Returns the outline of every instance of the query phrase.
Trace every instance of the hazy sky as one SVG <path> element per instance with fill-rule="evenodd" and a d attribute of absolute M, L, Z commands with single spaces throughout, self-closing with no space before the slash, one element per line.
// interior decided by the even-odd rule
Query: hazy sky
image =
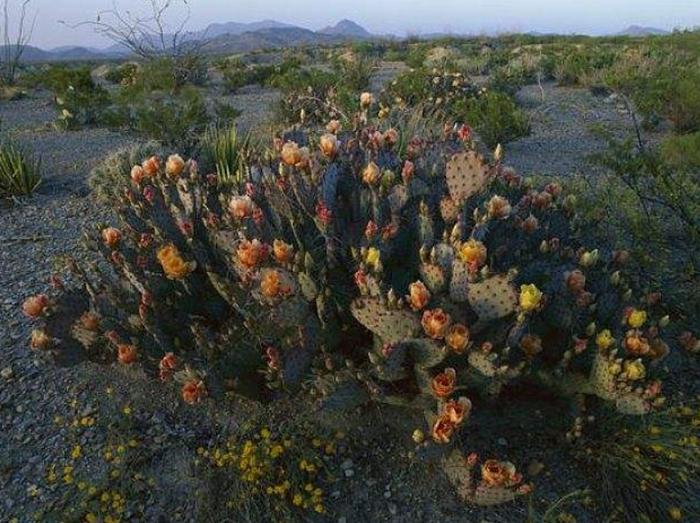
<path fill-rule="evenodd" d="M 316 29 L 344 18 L 352 19 L 374 33 L 415 34 L 434 32 L 478 33 L 500 31 L 533 31 L 569 33 L 574 32 L 594 34 L 615 32 L 632 24 L 652 26 L 667 29 L 700 25 L 700 0 L 398 0 L 264 0 L 246 1 L 224 0 L 189 0 L 192 11 L 189 27 L 199 30 L 212 22 L 238 21 L 247 22 L 265 19 L 272 19 Z M 101 45 L 106 44 L 88 28 L 72 29 L 61 25 L 58 21 L 77 22 L 95 18 L 97 12 L 112 6 L 112 0 L 33 0 L 34 10 L 39 13 L 32 44 L 45 48 L 67 44 L 86 45 Z M 122 8 L 142 12 L 147 0 L 113 0 Z M 20 0 L 10 0 L 11 4 L 19 4 Z"/>

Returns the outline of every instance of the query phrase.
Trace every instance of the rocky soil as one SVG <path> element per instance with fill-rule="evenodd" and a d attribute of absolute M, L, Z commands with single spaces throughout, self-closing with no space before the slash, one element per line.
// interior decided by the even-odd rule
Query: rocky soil
<path fill-rule="evenodd" d="M 134 142 L 134 138 L 100 129 L 61 133 L 51 129 L 54 112 L 47 95 L 40 93 L 23 100 L 0 104 L 2 134 L 30 147 L 44 160 L 45 182 L 34 197 L 0 206 L 0 475 L 0 521 L 42 521 L 47 510 L 66 501 L 61 485 L 47 485 L 47 471 L 52 464 L 64 463 L 77 444 L 84 448 L 81 467 L 96 477 L 104 472 L 100 453 L 115 439 L 114 420 L 131 417 L 145 449 L 142 473 L 155 479 L 152 493 L 145 497 L 147 521 L 197 521 L 198 506 L 193 492 L 206 487 L 193 473 L 195 448 L 208 445 L 232 427 L 231 420 L 252 407 L 234 402 L 193 408 L 180 403 L 174 391 L 126 369 L 88 364 L 59 368 L 28 350 L 29 326 L 18 309 L 26 296 L 45 290 L 53 258 L 68 253 L 82 257 L 78 241 L 82 229 L 109 218 L 105 210 L 98 207 L 85 184 L 90 169 L 110 152 Z M 406 434 L 383 426 L 387 412 L 367 412 L 337 472 L 339 480 L 330 493 L 332 513 L 319 519 L 346 523 L 358 521 L 427 522 L 523 522 L 526 507 L 520 505 L 483 511 L 463 507 L 455 498 L 445 479 L 429 467 L 419 466 L 407 450 Z M 519 96 L 533 119 L 533 134 L 506 147 L 509 162 L 525 173 L 560 175 L 585 171 L 585 157 L 602 146 L 587 129 L 592 124 L 604 124 L 619 133 L 629 128 L 628 116 L 616 104 L 583 91 L 546 85 L 544 101 L 536 87 L 524 89 Z M 517 458 L 522 467 L 543 462 L 545 470 L 536 480 L 539 490 L 534 499 L 554 499 L 580 487 L 582 482 L 553 449 L 559 444 L 548 435 L 545 411 L 553 406 L 542 403 L 543 432 L 525 433 L 516 441 L 497 438 L 502 457 Z M 251 87 L 230 98 L 230 103 L 243 111 L 241 125 L 247 129 L 266 119 L 277 94 Z M 493 450 L 493 441 L 479 441 L 477 427 L 467 437 L 470 448 Z M 377 85 L 396 74 L 395 66 L 381 72 Z M 504 432 L 513 428 L 504 426 L 495 410 L 492 422 Z"/>

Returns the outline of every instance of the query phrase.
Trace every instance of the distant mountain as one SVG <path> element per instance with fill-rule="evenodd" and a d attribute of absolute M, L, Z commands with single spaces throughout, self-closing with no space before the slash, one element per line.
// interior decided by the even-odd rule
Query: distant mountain
<path fill-rule="evenodd" d="M 334 26 L 329 26 L 318 31 L 318 33 L 336 36 L 341 36 L 364 39 L 374 36 L 357 23 L 347 19 L 343 19 Z"/>
<path fill-rule="evenodd" d="M 238 35 L 228 34 L 209 40 L 202 49 L 208 54 L 228 54 L 245 52 L 260 49 L 269 49 L 307 45 L 319 45 L 339 43 L 348 39 L 343 36 L 328 35 L 297 27 L 285 27 L 287 28 L 266 29 L 244 33 Z"/>
<path fill-rule="evenodd" d="M 651 27 L 647 27 L 636 25 L 632 25 L 616 34 L 618 36 L 644 36 L 661 35 L 665 35 L 670 34 L 669 31 L 657 28 Z"/>
<path fill-rule="evenodd" d="M 229 22 L 223 23 L 211 23 L 205 30 L 192 33 L 194 38 L 198 40 L 203 38 L 212 39 L 224 35 L 239 35 L 248 32 L 252 32 L 269 29 L 293 28 L 295 26 L 273 20 L 263 20 L 263 21 L 248 23 Z"/>

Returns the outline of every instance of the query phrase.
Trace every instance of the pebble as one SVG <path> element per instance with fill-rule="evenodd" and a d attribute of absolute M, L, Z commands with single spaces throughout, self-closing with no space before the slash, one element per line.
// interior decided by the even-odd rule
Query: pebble
<path fill-rule="evenodd" d="M 0 371 L 0 376 L 3 378 L 8 380 L 12 378 L 14 374 L 13 369 L 10 367 L 6 367 L 1 370 Z"/>

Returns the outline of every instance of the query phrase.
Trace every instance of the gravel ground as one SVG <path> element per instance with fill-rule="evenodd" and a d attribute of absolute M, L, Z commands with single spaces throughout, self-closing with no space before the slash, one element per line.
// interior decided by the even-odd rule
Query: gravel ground
<path fill-rule="evenodd" d="M 25 296 L 42 291 L 51 272 L 50 259 L 65 253 L 78 254 L 78 238 L 83 227 L 108 218 L 106 211 L 98 207 L 87 190 L 86 177 L 91 167 L 111 151 L 133 142 L 131 137 L 99 129 L 60 133 L 50 128 L 54 113 L 45 92 L 27 99 L 0 104 L 3 133 L 33 148 L 44 159 L 45 183 L 34 197 L 0 209 L 0 443 L 0 521 L 34 521 L 37 512 L 60 502 L 60 489 L 43 486 L 48 466 L 65 460 L 73 444 L 100 450 L 114 437 L 107 420 L 126 405 L 131 406 L 149 456 L 142 471 L 155 478 L 154 493 L 147 499 L 147 521 L 195 521 L 197 510 L 192 492 L 202 486 L 192 474 L 194 447 L 207 444 L 229 426 L 229 421 L 252 407 L 208 402 L 203 408 L 190 408 L 175 399 L 175 393 L 127 369 L 89 364 L 61 368 L 41 359 L 26 348 L 30 327 L 18 310 Z M 325 521 L 458 522 L 517 522 L 524 520 L 524 507 L 519 505 L 484 511 L 464 507 L 455 498 L 444 477 L 430 467 L 418 466 L 406 450 L 405 434 L 385 427 L 386 412 L 378 411 L 366 413 L 351 455 L 342 463 L 341 480 L 332 491 L 334 514 Z M 506 146 L 508 162 L 527 173 L 566 174 L 582 168 L 584 157 L 601 146 L 586 129 L 590 123 L 603 123 L 623 131 L 628 121 L 616 106 L 583 91 L 545 86 L 545 102 L 538 101 L 536 88 L 527 88 L 519 95 L 533 117 L 533 135 Z M 542 422 L 543 430 L 524 433 L 518 441 L 496 440 L 503 455 L 518 461 L 522 468 L 538 460 L 545 462 L 546 472 L 535 480 L 542 486 L 538 497 L 555 498 L 581 486 L 581 481 L 555 449 L 558 445 Z M 273 91 L 249 87 L 228 100 L 244 112 L 240 122 L 245 129 L 267 119 L 270 105 L 279 95 Z M 465 435 L 471 448 L 493 448 L 493 441 L 478 441 L 478 426 Z M 100 473 L 99 451 L 85 457 L 87 469 Z M 399 69 L 387 66 L 376 79 L 375 86 L 392 77 Z M 504 433 L 508 429 L 496 412 L 491 422 Z M 95 424 L 82 426 L 80 419 L 94 417 Z M 547 403 L 539 414 L 545 420 Z M 71 426 L 70 419 L 77 420 L 78 427 Z"/>
<path fill-rule="evenodd" d="M 541 89 L 536 85 L 525 86 L 516 96 L 518 103 L 529 115 L 532 127 L 531 134 L 505 146 L 506 161 L 519 171 L 531 175 L 563 176 L 590 172 L 592 168 L 587 159 L 588 155 L 605 150 L 606 144 L 592 132 L 593 128 L 599 126 L 619 137 L 626 137 L 634 132 L 632 118 L 620 100 L 613 97 L 595 96 L 585 89 L 558 86 L 554 83 L 544 83 Z M 660 133 L 648 133 L 646 138 L 652 142 L 659 140 Z"/>

